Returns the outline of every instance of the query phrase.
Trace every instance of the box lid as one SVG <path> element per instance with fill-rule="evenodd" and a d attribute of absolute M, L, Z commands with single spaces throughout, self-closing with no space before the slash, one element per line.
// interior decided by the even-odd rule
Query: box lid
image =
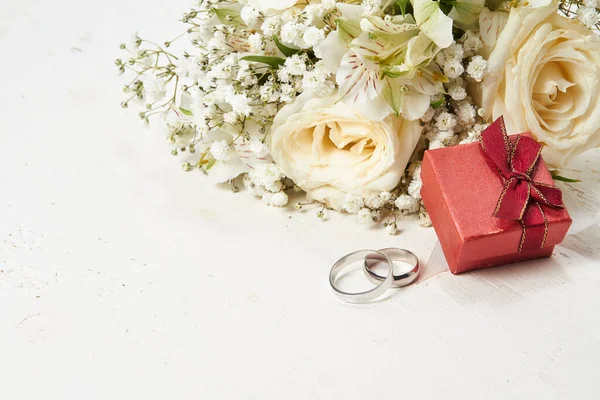
<path fill-rule="evenodd" d="M 438 185 L 443 198 L 435 201 L 443 200 L 455 224 L 455 227 L 463 242 L 468 242 L 484 236 L 503 234 L 509 231 L 522 231 L 520 222 L 493 217 L 493 212 L 504 187 L 502 180 L 498 172 L 488 162 L 482 151 L 479 142 L 446 148 L 426 151 L 425 155 L 435 177 L 436 182 L 429 182 L 423 181 L 424 186 L 432 184 Z M 559 210 L 550 208 L 543 208 L 549 225 L 562 222 L 570 224 L 571 219 L 566 209 Z M 534 172 L 533 180 L 541 183 L 554 184 L 551 175 L 543 160 L 540 160 Z M 547 245 L 553 245 L 559 242 L 563 238 L 552 235 L 556 242 L 547 242 Z M 496 249 L 489 249 L 490 256 L 494 255 Z M 514 135 L 510 137 L 513 141 L 518 135 Z"/>

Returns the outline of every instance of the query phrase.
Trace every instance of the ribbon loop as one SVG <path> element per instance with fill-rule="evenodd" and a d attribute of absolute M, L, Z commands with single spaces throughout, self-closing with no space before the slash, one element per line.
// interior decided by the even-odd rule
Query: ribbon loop
<path fill-rule="evenodd" d="M 543 207 L 563 208 L 562 193 L 557 187 L 543 183 L 533 181 L 532 177 L 541 155 L 542 145 L 530 137 L 519 135 L 513 142 L 507 135 L 503 117 L 500 117 L 482 133 L 480 142 L 483 151 L 496 167 L 504 183 L 504 187 L 492 216 L 505 219 L 520 221 L 523 229 L 519 250 L 525 249 L 544 248 L 548 225 Z"/>

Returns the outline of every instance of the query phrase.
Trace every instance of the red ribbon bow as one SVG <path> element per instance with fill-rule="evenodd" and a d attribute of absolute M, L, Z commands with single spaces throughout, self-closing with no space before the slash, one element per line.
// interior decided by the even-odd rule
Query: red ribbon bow
<path fill-rule="evenodd" d="M 503 117 L 500 117 L 482 133 L 480 142 L 484 152 L 497 168 L 504 183 L 504 188 L 500 196 L 493 214 L 494 217 L 520 221 L 523 229 L 521 240 L 519 246 L 519 251 L 543 248 L 545 244 L 548 228 L 548 223 L 542 207 L 563 208 L 562 193 L 557 187 L 532 180 L 533 173 L 539 161 L 542 149 L 542 145 L 530 137 L 519 135 L 513 142 L 507 135 Z"/>

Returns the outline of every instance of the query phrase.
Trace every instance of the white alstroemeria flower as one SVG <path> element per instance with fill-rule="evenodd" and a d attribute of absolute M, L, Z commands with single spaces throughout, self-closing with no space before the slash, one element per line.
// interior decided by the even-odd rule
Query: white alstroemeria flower
<path fill-rule="evenodd" d="M 490 48 L 494 46 L 497 38 L 504 27 L 508 19 L 509 13 L 505 11 L 491 11 L 486 7 L 484 7 L 479 16 L 480 34 L 485 45 Z"/>
<path fill-rule="evenodd" d="M 352 108 L 373 120 L 381 120 L 392 112 L 398 114 L 402 113 L 404 118 L 411 120 L 419 119 L 428 108 L 430 95 L 443 91 L 441 83 L 437 84 L 434 78 L 430 83 L 427 78 L 433 78 L 434 73 L 416 73 L 426 67 L 440 49 L 430 39 L 419 30 L 411 15 L 383 19 L 379 17 L 369 16 L 362 18 L 359 23 L 363 32 L 351 40 L 348 51 L 343 57 L 336 74 L 340 97 Z M 438 72 L 438 77 L 443 76 Z"/>
<path fill-rule="evenodd" d="M 259 139 L 255 137 L 250 140 L 248 144 L 249 146 L 250 151 L 256 155 L 258 157 L 266 157 L 269 153 L 269 151 L 268 146 Z"/>
<path fill-rule="evenodd" d="M 216 154 L 218 158 L 226 161 L 217 161 L 208 171 L 208 179 L 214 183 L 222 183 L 235 178 L 241 174 L 248 171 L 247 167 L 240 158 L 235 145 L 229 145 L 235 138 L 233 129 L 227 129 L 216 129 L 212 130 L 201 139 L 195 146 L 197 152 L 209 151 L 214 155 Z"/>
<path fill-rule="evenodd" d="M 344 56 L 348 51 L 348 44 L 361 33 L 360 25 L 360 21 L 362 14 L 362 7 L 359 5 L 353 5 L 340 3 L 336 5 L 342 14 L 336 21 L 337 25 L 337 29 L 328 34 L 326 38 L 318 43 L 313 49 L 316 56 L 323 61 L 326 71 L 332 74 L 336 74 Z"/>
<path fill-rule="evenodd" d="M 452 29 L 453 20 L 444 14 L 439 7 L 439 3 L 431 0 L 412 0 L 415 20 L 419 27 L 435 44 L 441 48 L 446 48 L 453 42 Z"/>
<path fill-rule="evenodd" d="M 327 72 L 334 74 L 336 74 L 342 59 L 347 52 L 347 45 L 340 34 L 338 30 L 336 30 L 328 34 L 326 38 L 317 43 L 313 48 L 315 55 L 323 61 Z"/>

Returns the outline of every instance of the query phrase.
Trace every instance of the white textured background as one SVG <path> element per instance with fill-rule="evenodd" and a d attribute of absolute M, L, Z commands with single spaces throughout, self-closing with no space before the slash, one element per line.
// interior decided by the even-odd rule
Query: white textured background
<path fill-rule="evenodd" d="M 331 263 L 346 252 L 360 248 L 396 245 L 413 249 L 425 262 L 435 242 L 434 232 L 407 221 L 400 236 L 390 237 L 381 230 L 371 230 L 335 215 L 326 224 L 314 218 L 314 211 L 301 213 L 265 207 L 246 193 L 234 194 L 207 184 L 200 173 L 183 173 L 158 130 L 141 127 L 134 111 L 119 108 L 121 81 L 114 71 L 112 60 L 121 55 L 117 47 L 136 28 L 142 36 L 161 41 L 182 31 L 176 20 L 188 6 L 185 0 L 26 1 L 2 0 L 0 7 L 0 399 L 312 399 L 419 398 L 442 399 L 600 399 L 600 229 L 597 225 L 567 239 L 551 259 L 456 276 L 445 273 L 401 291 L 386 301 L 359 307 L 340 303 L 331 294 L 326 280 Z"/>

